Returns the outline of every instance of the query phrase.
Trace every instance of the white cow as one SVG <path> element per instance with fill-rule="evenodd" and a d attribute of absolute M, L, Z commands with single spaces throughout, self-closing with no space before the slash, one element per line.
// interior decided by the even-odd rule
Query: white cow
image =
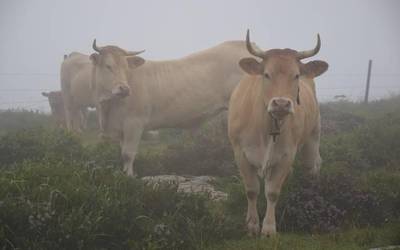
<path fill-rule="evenodd" d="M 152 130 L 162 128 L 186 128 L 196 126 L 201 122 L 227 108 L 230 96 L 232 91 L 242 77 L 243 73 L 237 63 L 241 58 L 251 56 L 246 49 L 245 41 L 229 41 L 203 51 L 176 60 L 162 61 L 147 61 L 136 55 L 142 52 L 128 52 L 116 46 L 97 47 L 94 40 L 93 49 L 98 52 L 91 55 L 94 68 L 93 85 L 101 112 L 102 127 L 106 133 L 115 137 L 120 141 L 125 172 L 131 176 L 135 175 L 133 164 L 140 140 L 144 130 Z"/>

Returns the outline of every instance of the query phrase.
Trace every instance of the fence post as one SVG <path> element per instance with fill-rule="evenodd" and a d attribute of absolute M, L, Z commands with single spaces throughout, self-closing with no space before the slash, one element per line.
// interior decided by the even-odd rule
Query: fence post
<path fill-rule="evenodd" d="M 364 103 L 366 104 L 368 103 L 369 93 L 370 85 L 370 81 L 372 65 L 372 60 L 369 60 L 368 69 L 367 79 L 365 93 Z"/>

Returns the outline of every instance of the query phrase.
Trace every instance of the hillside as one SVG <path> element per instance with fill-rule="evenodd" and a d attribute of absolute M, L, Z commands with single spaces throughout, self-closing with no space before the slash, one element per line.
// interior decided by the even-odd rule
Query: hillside
<path fill-rule="evenodd" d="M 175 185 L 162 185 L 156 188 L 148 186 L 139 179 L 127 178 L 120 170 L 119 147 L 114 144 L 92 139 L 95 132 L 79 136 L 55 128 L 47 115 L 26 111 L 0 111 L 0 248 L 5 249 L 286 249 L 363 249 L 384 245 L 400 245 L 400 123 L 399 96 L 365 105 L 347 102 L 330 103 L 321 105 L 323 132 L 321 151 L 323 162 L 320 179 L 312 180 L 305 175 L 300 161 L 296 162 L 293 173 L 285 185 L 277 208 L 278 230 L 282 233 L 277 238 L 256 240 L 247 237 L 244 228 L 244 216 L 246 205 L 245 193 L 234 163 L 231 149 L 226 134 L 226 121 L 222 115 L 197 129 L 188 131 L 174 130 L 162 130 L 158 141 L 144 141 L 135 163 L 141 176 L 164 174 L 197 175 L 208 175 L 219 176 L 214 184 L 217 189 L 228 193 L 228 201 L 210 202 L 207 197 L 177 193 Z M 258 210 L 262 215 L 265 210 L 265 198 L 260 194 Z"/>

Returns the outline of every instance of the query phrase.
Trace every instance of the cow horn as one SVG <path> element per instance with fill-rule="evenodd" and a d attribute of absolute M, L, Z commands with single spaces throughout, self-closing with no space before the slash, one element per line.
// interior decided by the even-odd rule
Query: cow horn
<path fill-rule="evenodd" d="M 246 40 L 246 44 L 248 52 L 253 55 L 261 58 L 264 58 L 265 54 L 264 52 L 257 48 L 253 47 L 253 46 L 250 41 L 249 28 L 247 31 Z"/>
<path fill-rule="evenodd" d="M 101 47 L 98 47 L 96 44 L 96 39 L 94 39 L 92 47 L 96 52 L 100 53 L 101 51 Z"/>
<path fill-rule="evenodd" d="M 298 52 L 297 55 L 298 59 L 302 59 L 314 56 L 315 55 L 319 52 L 321 45 L 320 35 L 318 33 L 317 35 L 317 44 L 315 48 L 311 50 Z"/>
<path fill-rule="evenodd" d="M 125 54 L 128 56 L 134 56 L 142 53 L 146 51 L 144 50 L 140 50 L 142 51 L 129 51 Z"/>

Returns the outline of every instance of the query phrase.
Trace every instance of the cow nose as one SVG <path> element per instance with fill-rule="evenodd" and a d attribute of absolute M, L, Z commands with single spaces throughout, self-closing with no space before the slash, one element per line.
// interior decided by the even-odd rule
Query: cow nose
<path fill-rule="evenodd" d="M 286 99 L 282 98 L 277 98 L 272 100 L 272 106 L 276 107 L 280 109 L 288 109 L 290 106 L 290 101 Z"/>
<path fill-rule="evenodd" d="M 118 83 L 112 90 L 112 95 L 120 97 L 125 97 L 129 95 L 130 93 L 130 87 L 125 83 Z"/>
<path fill-rule="evenodd" d="M 281 97 L 275 97 L 277 98 L 272 98 L 268 106 L 268 112 L 270 113 L 277 118 L 282 118 L 290 113 L 293 113 L 293 106 L 292 102 L 289 98 Z"/>

